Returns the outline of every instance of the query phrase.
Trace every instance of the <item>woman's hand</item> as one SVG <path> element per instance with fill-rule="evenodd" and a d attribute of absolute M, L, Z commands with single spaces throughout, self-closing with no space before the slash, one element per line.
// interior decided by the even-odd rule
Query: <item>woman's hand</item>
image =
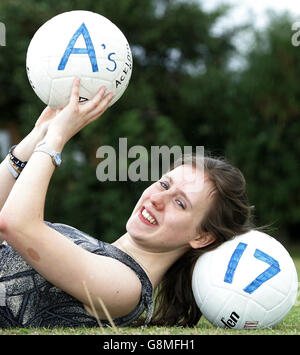
<path fill-rule="evenodd" d="M 60 110 L 54 111 L 50 107 L 46 107 L 41 114 L 36 123 L 34 127 L 28 135 L 14 148 L 13 153 L 18 159 L 26 163 L 30 158 L 36 146 L 44 137 L 47 131 L 50 122 Z M 9 171 L 7 167 L 7 163 L 3 162 L 0 166 L 0 184 L 1 188 L 0 197 L 0 210 L 1 210 L 9 195 L 16 181 Z"/>
<path fill-rule="evenodd" d="M 30 132 L 15 148 L 13 154 L 19 159 L 24 162 L 28 161 L 31 156 L 33 151 L 38 143 L 44 138 L 47 132 L 50 121 L 63 109 L 54 110 L 49 107 L 46 107 L 41 114 L 37 120 L 34 127 Z"/>
<path fill-rule="evenodd" d="M 36 122 L 34 127 L 31 133 L 35 138 L 36 143 L 37 143 L 43 139 L 47 132 L 50 121 L 59 113 L 62 109 L 53 110 L 51 107 L 47 106 L 43 111 Z"/>
<path fill-rule="evenodd" d="M 47 134 L 45 140 L 51 139 L 53 137 L 60 139 L 63 145 L 68 142 L 71 138 L 86 126 L 101 116 L 107 109 L 113 97 L 113 93 L 104 94 L 106 89 L 103 85 L 94 97 L 89 101 L 83 104 L 79 104 L 79 92 L 80 80 L 76 78 L 73 84 L 70 100 L 68 105 L 56 115 L 54 119 L 50 121 Z"/>

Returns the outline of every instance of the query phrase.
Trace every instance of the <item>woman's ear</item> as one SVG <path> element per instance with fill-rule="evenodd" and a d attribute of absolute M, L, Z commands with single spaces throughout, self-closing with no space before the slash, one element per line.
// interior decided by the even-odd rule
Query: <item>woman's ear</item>
<path fill-rule="evenodd" d="M 189 242 L 190 246 L 194 249 L 202 248 L 208 245 L 213 243 L 216 239 L 216 238 L 212 233 L 208 232 L 201 232 L 199 235 Z"/>

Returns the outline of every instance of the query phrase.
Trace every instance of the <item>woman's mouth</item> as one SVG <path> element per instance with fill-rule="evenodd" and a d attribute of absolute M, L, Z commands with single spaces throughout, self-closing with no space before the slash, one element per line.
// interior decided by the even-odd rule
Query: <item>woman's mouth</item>
<path fill-rule="evenodd" d="M 143 206 L 138 215 L 142 222 L 143 222 L 148 225 L 155 226 L 159 225 L 158 224 L 158 223 L 154 217 L 155 216 L 151 215 L 149 211 L 147 211 L 145 207 L 144 208 Z"/>

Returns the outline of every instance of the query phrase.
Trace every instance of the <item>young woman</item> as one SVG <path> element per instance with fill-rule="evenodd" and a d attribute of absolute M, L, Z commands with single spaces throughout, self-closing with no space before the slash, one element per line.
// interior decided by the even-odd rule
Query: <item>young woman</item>
<path fill-rule="evenodd" d="M 176 165 L 158 181 L 145 190 L 127 222 L 125 234 L 111 244 L 101 242 L 78 230 L 67 225 L 44 222 L 44 205 L 49 183 L 56 166 L 60 165 L 60 155 L 66 143 L 78 132 L 105 112 L 112 98 L 111 93 L 105 95 L 105 87 L 101 88 L 92 100 L 80 106 L 78 100 L 80 82 L 76 79 L 73 86 L 70 102 L 64 109 L 56 113 L 49 108 L 45 109 L 31 133 L 11 151 L 0 167 L 0 242 L 0 327 L 12 327 L 97 326 L 96 317 L 103 323 L 109 323 L 101 304 L 102 299 L 117 326 L 131 325 L 146 311 L 146 324 L 151 320 L 153 309 L 153 292 L 158 288 L 157 310 L 153 318 L 153 323 L 171 325 L 196 325 L 201 315 L 193 299 L 191 284 L 192 267 L 198 256 L 206 250 L 215 247 L 226 240 L 249 230 L 250 209 L 246 198 L 244 178 L 240 172 L 224 161 L 208 158 L 202 159 L 204 167 L 204 180 L 200 176 L 195 157 Z"/>

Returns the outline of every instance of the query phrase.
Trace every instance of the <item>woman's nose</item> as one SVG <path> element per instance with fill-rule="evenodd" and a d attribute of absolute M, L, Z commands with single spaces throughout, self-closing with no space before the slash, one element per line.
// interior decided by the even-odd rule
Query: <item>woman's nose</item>
<path fill-rule="evenodd" d="M 164 196 L 164 194 L 160 192 L 161 193 L 156 193 L 151 195 L 150 197 L 150 201 L 154 207 L 155 209 L 159 210 L 163 210 L 165 206 L 165 202 L 166 196 Z"/>

